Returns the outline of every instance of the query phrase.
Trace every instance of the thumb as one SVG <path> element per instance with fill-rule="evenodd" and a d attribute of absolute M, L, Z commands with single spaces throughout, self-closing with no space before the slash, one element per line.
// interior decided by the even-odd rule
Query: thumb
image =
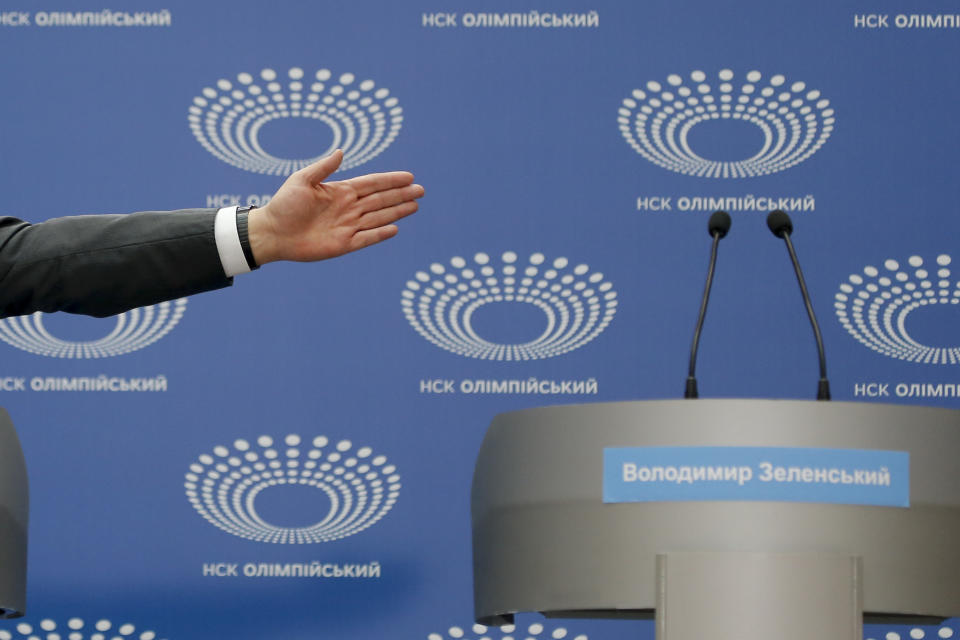
<path fill-rule="evenodd" d="M 304 171 L 307 178 L 312 184 L 318 184 L 334 173 L 343 161 L 343 151 L 339 148 L 331 154 L 306 167 Z"/>

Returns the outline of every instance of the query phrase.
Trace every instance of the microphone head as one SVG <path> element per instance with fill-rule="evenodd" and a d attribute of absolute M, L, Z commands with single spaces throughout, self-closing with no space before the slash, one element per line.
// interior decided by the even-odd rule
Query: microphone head
<path fill-rule="evenodd" d="M 708 222 L 708 230 L 711 237 L 717 236 L 722 239 L 728 232 L 732 223 L 731 218 L 728 213 L 718 210 L 712 214 Z"/>
<path fill-rule="evenodd" d="M 767 216 L 767 224 L 771 232 L 778 238 L 782 238 L 786 235 L 792 234 L 793 229 L 790 217 L 783 210 L 774 210 Z"/>

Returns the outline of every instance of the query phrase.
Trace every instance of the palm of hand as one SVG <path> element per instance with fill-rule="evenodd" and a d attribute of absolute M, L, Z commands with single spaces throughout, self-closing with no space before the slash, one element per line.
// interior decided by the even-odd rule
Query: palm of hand
<path fill-rule="evenodd" d="M 322 182 L 339 167 L 343 152 L 337 152 L 291 175 L 264 208 L 250 213 L 249 228 L 251 247 L 259 264 L 276 260 L 315 261 L 338 256 L 390 238 L 398 233 L 394 222 L 417 211 L 416 199 L 424 194 L 423 188 L 412 183 L 413 175 L 405 171 L 364 175 L 342 181 Z"/>

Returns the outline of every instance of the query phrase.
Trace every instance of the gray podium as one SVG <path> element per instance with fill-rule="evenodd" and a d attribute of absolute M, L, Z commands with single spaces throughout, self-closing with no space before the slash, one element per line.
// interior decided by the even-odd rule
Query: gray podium
<path fill-rule="evenodd" d="M 472 490 L 475 618 L 484 624 L 504 624 L 517 612 L 540 612 L 549 617 L 655 618 L 658 640 L 862 640 L 862 622 L 935 623 L 960 614 L 960 411 L 874 404 L 762 400 L 700 400 L 607 403 L 541 408 L 503 414 L 494 418 L 478 455 Z M 773 447 L 902 451 L 910 454 L 910 508 L 788 502 L 640 502 L 604 504 L 602 486 L 604 447 Z"/>
<path fill-rule="evenodd" d="M 0 618 L 10 618 L 22 616 L 25 609 L 26 587 L 28 505 L 28 488 L 26 468 L 19 440 L 7 412 L 0 407 Z"/>

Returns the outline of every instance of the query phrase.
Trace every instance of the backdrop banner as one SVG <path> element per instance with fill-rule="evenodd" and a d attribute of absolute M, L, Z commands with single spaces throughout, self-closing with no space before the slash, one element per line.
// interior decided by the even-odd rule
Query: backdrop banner
<path fill-rule="evenodd" d="M 764 224 L 774 208 L 790 213 L 796 247 L 823 331 L 834 400 L 960 407 L 960 121 L 957 117 L 960 9 L 948 0 L 668 1 L 499 0 L 202 2 L 179 0 L 13 0 L 0 6 L 0 180 L 3 214 L 35 222 L 65 215 L 265 204 L 289 173 L 341 147 L 346 157 L 334 180 L 378 171 L 411 170 L 428 195 L 386 244 L 317 265 L 277 264 L 236 278 L 233 287 L 101 319 L 46 313 L 0 320 L 0 405 L 9 411 L 22 441 L 32 486 L 28 610 L 24 619 L 0 622 L 0 639 L 96 639 L 613 640 L 654 637 L 652 622 L 564 620 L 521 614 L 515 627 L 487 628 L 473 624 L 469 498 L 474 461 L 488 424 L 500 412 L 545 405 L 681 397 L 710 247 L 707 220 L 716 209 L 729 212 L 733 226 L 722 243 L 696 371 L 701 397 L 815 398 L 818 377 L 816 348 L 786 249 Z M 866 626 L 872 640 L 950 638 L 960 632 L 960 619 L 935 626 Z"/>

